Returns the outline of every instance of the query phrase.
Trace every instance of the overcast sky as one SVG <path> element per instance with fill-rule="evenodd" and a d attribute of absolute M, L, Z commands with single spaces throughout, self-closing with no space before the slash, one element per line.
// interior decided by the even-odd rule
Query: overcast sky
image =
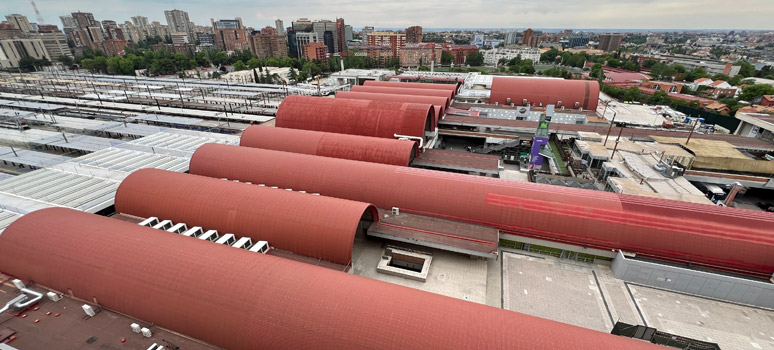
<path fill-rule="evenodd" d="M 259 28 L 274 24 L 274 18 L 283 19 L 287 27 L 292 20 L 302 17 L 313 19 L 333 19 L 340 17 L 356 28 L 368 25 L 379 27 L 405 27 L 411 25 L 420 25 L 427 28 L 532 28 L 613 29 L 739 29 L 774 30 L 774 0 L 510 0 L 348 0 L 344 1 L 326 0 L 186 0 L 36 0 L 37 5 L 46 23 L 61 25 L 59 16 L 78 11 L 92 12 L 98 21 L 109 19 L 122 23 L 132 16 L 141 15 L 165 24 L 163 11 L 175 8 L 187 11 L 195 24 L 208 25 L 211 17 L 216 19 L 241 17 L 245 25 Z M 21 13 L 34 22 L 36 17 L 29 0 L 2 0 L 0 6 L 5 13 Z"/>

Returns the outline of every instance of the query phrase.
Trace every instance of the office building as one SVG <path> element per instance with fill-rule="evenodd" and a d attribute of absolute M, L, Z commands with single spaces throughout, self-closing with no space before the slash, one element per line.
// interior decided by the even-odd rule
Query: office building
<path fill-rule="evenodd" d="M 259 32 L 254 32 L 250 37 L 250 50 L 260 59 L 271 57 L 277 58 L 288 57 L 288 50 L 286 42 L 286 35 L 278 33 L 273 27 L 265 27 Z"/>
<path fill-rule="evenodd" d="M 599 44 L 598 49 L 605 51 L 616 51 L 620 49 L 623 37 L 623 34 L 601 34 L 599 40 Z"/>
<path fill-rule="evenodd" d="M 465 45 L 447 44 L 443 44 L 444 50 L 452 54 L 453 58 L 453 64 L 457 66 L 464 65 L 466 61 L 467 55 L 473 52 L 478 52 L 479 48 L 474 45 Z"/>
<path fill-rule="evenodd" d="M 222 50 L 227 51 L 246 50 L 250 50 L 250 45 L 245 27 L 243 26 L 241 18 L 238 17 L 233 20 L 217 20 L 211 19 L 212 26 L 216 41 L 216 45 Z"/>
<path fill-rule="evenodd" d="M 590 40 L 589 36 L 585 34 L 579 34 L 571 36 L 570 36 L 568 40 L 568 47 L 571 48 L 585 48 L 588 44 Z"/>
<path fill-rule="evenodd" d="M 297 20 L 292 22 L 292 28 L 297 32 L 311 32 L 313 28 L 313 22 L 309 20 L 306 18 L 300 18 Z"/>
<path fill-rule="evenodd" d="M 406 37 L 406 43 L 422 43 L 423 36 L 422 27 L 420 26 L 410 26 L 412 27 L 408 27 L 405 31 Z"/>
<path fill-rule="evenodd" d="M 351 25 L 345 25 L 345 42 L 348 43 L 353 40 L 353 30 Z M 347 44 L 345 44 L 345 47 L 347 47 Z"/>
<path fill-rule="evenodd" d="M 329 53 L 338 52 L 339 47 L 337 39 L 337 23 L 329 20 L 319 20 L 312 23 L 312 31 L 316 33 L 318 38 L 322 39 L 321 42 L 325 43 L 328 47 Z M 326 32 L 330 32 L 331 38 L 327 44 L 324 40 Z"/>
<path fill-rule="evenodd" d="M 406 33 L 401 33 L 389 31 L 381 31 L 379 32 L 372 32 L 368 34 L 367 39 L 367 45 L 372 46 L 380 46 L 385 45 L 390 46 L 393 52 L 393 57 L 399 57 L 399 49 L 406 44 Z"/>
<path fill-rule="evenodd" d="M 180 10 L 174 9 L 164 11 L 168 27 L 168 33 L 179 32 L 184 32 L 188 34 L 189 39 L 195 38 L 192 26 L 187 12 Z M 163 38 L 165 36 L 159 35 Z"/>
<path fill-rule="evenodd" d="M 28 20 L 26 16 L 18 14 L 11 14 L 6 16 L 7 22 L 23 32 L 26 35 L 34 31 L 32 26 Z"/>
<path fill-rule="evenodd" d="M 311 43 L 315 43 L 320 41 L 316 33 L 312 32 L 296 32 L 295 37 L 296 47 L 298 51 L 297 53 L 299 58 L 302 57 L 306 57 L 304 50 L 306 45 Z"/>

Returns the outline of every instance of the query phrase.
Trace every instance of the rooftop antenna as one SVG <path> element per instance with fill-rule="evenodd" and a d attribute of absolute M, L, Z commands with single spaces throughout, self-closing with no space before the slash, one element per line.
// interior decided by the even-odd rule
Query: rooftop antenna
<path fill-rule="evenodd" d="M 36 15 L 36 18 L 38 22 L 38 24 L 44 24 L 44 20 L 41 15 L 34 1 L 35 0 L 32 0 L 30 1 Z"/>

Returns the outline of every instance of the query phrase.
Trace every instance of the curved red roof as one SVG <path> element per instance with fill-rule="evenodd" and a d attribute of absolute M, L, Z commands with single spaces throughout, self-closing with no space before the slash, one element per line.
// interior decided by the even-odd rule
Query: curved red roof
<path fill-rule="evenodd" d="M 383 81 L 367 80 L 364 82 L 364 86 L 373 86 L 396 87 L 404 88 L 437 90 L 448 91 L 452 92 L 451 98 L 455 98 L 457 91 L 457 84 L 444 84 L 428 83 L 406 82 Z"/>
<path fill-rule="evenodd" d="M 575 108 L 575 103 L 587 110 L 596 110 L 598 102 L 600 89 L 598 81 L 589 80 L 570 80 L 547 78 L 496 77 L 494 77 L 491 88 L 490 103 L 494 104 L 496 102 L 502 105 L 509 105 L 508 99 L 516 105 L 522 105 L 525 98 L 531 105 L 537 105 L 541 103 L 545 106 L 561 101 L 564 108 Z"/>
<path fill-rule="evenodd" d="M 610 349 L 644 350 L 661 348 L 652 344 L 474 303 L 293 261 L 180 236 L 117 220 L 63 208 L 48 208 L 25 215 L 8 227 L 0 237 L 0 268 L 4 273 L 54 289 L 64 294 L 70 291 L 77 298 L 98 302 L 100 306 L 229 350 L 276 349 L 370 349 L 374 350 L 413 349 Z"/>
<path fill-rule="evenodd" d="M 374 100 L 415 103 L 424 103 L 434 105 L 436 111 L 434 123 L 434 128 L 437 128 L 440 117 L 444 115 L 448 99 L 438 96 L 399 95 L 395 94 L 372 93 L 349 91 L 341 91 L 336 94 L 335 98 Z"/>
<path fill-rule="evenodd" d="M 649 256 L 768 276 L 774 271 L 774 215 L 762 212 L 603 192 L 418 169 L 220 145 L 212 145 L 196 151 L 191 159 L 190 172 L 206 176 L 224 177 L 316 192 L 329 196 L 369 202 L 380 208 L 399 207 L 401 211 L 492 226 L 509 233 L 604 249 L 619 249 Z M 265 164 L 275 164 L 283 169 L 281 173 L 266 169 Z"/>
<path fill-rule="evenodd" d="M 256 126 L 250 126 L 243 133 L 240 140 L 241 146 L 329 157 L 404 166 L 408 166 L 413 158 L 416 147 L 416 141 L 411 141 L 332 133 L 274 127 Z"/>
<path fill-rule="evenodd" d="M 280 105 L 274 122 L 277 127 L 328 132 L 395 139 L 395 134 L 425 138 L 425 131 L 431 131 L 435 112 L 433 106 L 429 104 L 403 103 L 383 101 L 324 98 L 293 95 L 285 98 Z"/>
<path fill-rule="evenodd" d="M 350 90 L 354 92 L 375 93 L 399 95 L 429 96 L 440 97 L 445 97 L 446 99 L 445 107 L 449 108 L 453 95 L 451 91 L 427 89 L 408 88 L 398 87 L 374 86 L 353 86 Z M 410 85 L 414 83 L 406 83 Z"/>
<path fill-rule="evenodd" d="M 280 249 L 345 265 L 351 261 L 353 241 L 362 217 L 378 220 L 375 208 L 370 204 L 341 199 L 238 183 L 200 176 L 153 169 L 143 169 L 134 172 L 124 179 L 117 191 L 115 199 L 115 211 L 145 218 L 153 216 L 179 223 L 185 223 L 190 227 L 196 226 L 218 230 L 220 234 L 232 233 L 238 236 L 251 237 L 253 241 L 263 240 Z M 274 168 L 281 172 L 285 170 Z"/>

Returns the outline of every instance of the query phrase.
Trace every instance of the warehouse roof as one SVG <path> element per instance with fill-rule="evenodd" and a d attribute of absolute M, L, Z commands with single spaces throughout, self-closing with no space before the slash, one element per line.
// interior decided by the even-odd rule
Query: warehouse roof
<path fill-rule="evenodd" d="M 429 104 L 403 103 L 395 102 L 364 100 L 338 99 L 301 96 L 289 96 L 283 101 L 278 110 L 275 125 L 280 127 L 357 135 L 394 139 L 396 134 L 401 135 L 425 138 L 425 131 L 431 131 L 434 115 L 434 107 Z"/>
<path fill-rule="evenodd" d="M 372 221 L 378 221 L 378 214 L 373 206 L 366 203 L 296 192 L 205 177 L 153 169 L 143 169 L 135 172 L 124 179 L 116 193 L 115 203 L 117 212 L 142 217 L 152 216 L 226 233 L 250 237 L 255 241 L 266 240 L 279 249 L 347 265 L 351 261 L 354 238 L 362 218 L 366 217 Z"/>
<path fill-rule="evenodd" d="M 425 83 L 405 82 L 383 81 L 368 80 L 364 82 L 364 86 L 374 86 L 397 87 L 403 88 L 422 89 L 448 91 L 452 92 L 451 98 L 455 97 L 457 90 L 457 84 L 445 84 Z"/>
<path fill-rule="evenodd" d="M 416 142 L 412 141 L 322 132 L 262 126 L 250 126 L 242 134 L 240 144 L 242 146 L 313 155 L 396 165 L 408 166 L 413 158 Z"/>
<path fill-rule="evenodd" d="M 561 101 L 562 105 L 568 108 L 576 108 L 575 104 L 586 110 L 596 110 L 598 102 L 600 89 L 598 81 L 580 80 L 572 80 L 545 78 L 501 77 L 493 77 L 490 99 L 491 104 L 498 103 L 502 105 L 508 105 L 512 102 L 516 105 L 522 105 L 524 100 L 533 105 L 543 105 L 556 104 Z"/>
<path fill-rule="evenodd" d="M 433 129 L 437 128 L 439 119 L 444 115 L 448 101 L 446 98 L 438 96 L 420 96 L 407 94 L 405 95 L 378 93 L 372 93 L 349 91 L 341 91 L 336 94 L 335 98 L 338 98 L 390 101 L 397 102 L 420 103 L 430 104 L 434 105 L 436 112 L 434 122 Z"/>
<path fill-rule="evenodd" d="M 314 192 L 329 196 L 369 202 L 383 209 L 397 207 L 403 212 L 457 220 L 496 227 L 504 232 L 602 249 L 617 249 L 635 252 L 639 255 L 767 276 L 774 272 L 774 234 L 768 227 L 774 227 L 774 216 L 763 212 L 585 190 L 395 166 L 264 150 L 213 145 L 209 148 L 198 150 L 191 159 L 190 171 L 195 174 L 263 183 Z"/>
<path fill-rule="evenodd" d="M 177 235 L 125 222 L 64 209 L 47 209 L 22 217 L 0 234 L 0 265 L 5 273 L 90 301 L 99 301 L 99 306 L 232 350 L 254 349 L 257 343 L 283 349 L 429 349 L 444 348 L 467 349 L 480 348 L 524 350 L 529 349 L 660 349 L 652 344 L 383 282 Z"/>

